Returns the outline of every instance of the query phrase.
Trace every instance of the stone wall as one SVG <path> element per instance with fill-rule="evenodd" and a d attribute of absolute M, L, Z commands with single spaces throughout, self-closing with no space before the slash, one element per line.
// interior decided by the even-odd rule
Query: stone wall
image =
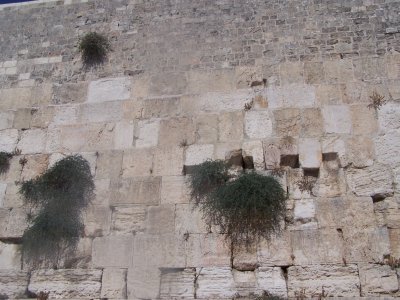
<path fill-rule="evenodd" d="M 387 264 L 388 258 L 400 258 L 400 213 L 399 208 L 400 154 L 400 2 L 395 0 L 256 0 L 250 1 L 228 0 L 102 0 L 63 0 L 0 7 L 0 151 L 21 150 L 21 155 L 13 157 L 9 172 L 0 176 L 0 298 L 25 298 L 27 292 L 50 291 L 50 298 L 167 299 L 224 299 L 268 292 L 285 297 L 337 296 L 354 297 L 400 297 L 398 277 L 400 270 Z M 265 174 L 282 165 L 286 169 L 280 181 L 289 192 L 288 210 L 283 233 L 269 241 L 263 241 L 247 251 L 231 251 L 218 228 L 208 227 L 190 201 L 183 169 L 210 159 L 224 159 L 229 152 L 238 149 L 253 159 L 255 169 Z M 96 197 L 85 215 L 85 232 L 73 257 L 66 257 L 58 270 L 27 270 L 18 247 L 26 225 L 26 209 L 18 192 L 18 182 L 35 177 L 63 156 L 78 152 L 90 162 L 96 185 Z M 104 33 L 109 37 L 113 50 L 103 67 L 84 70 L 76 47 L 80 36 L 89 31 Z M 385 97 L 386 104 L 376 109 L 370 106 L 374 92 Z M 24 166 L 19 163 L 22 157 L 28 161 Z M 304 189 L 308 182 L 313 182 L 312 188 Z"/>

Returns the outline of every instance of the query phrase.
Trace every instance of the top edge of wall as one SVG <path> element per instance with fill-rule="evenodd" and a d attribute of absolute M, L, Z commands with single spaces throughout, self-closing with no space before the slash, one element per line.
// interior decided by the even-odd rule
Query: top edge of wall
<path fill-rule="evenodd" d="M 16 10 L 28 7 L 30 8 L 33 7 L 49 6 L 66 5 L 89 2 L 89 0 L 37 0 L 33 1 L 17 3 L 1 4 L 0 5 L 0 11 L 5 10 Z"/>

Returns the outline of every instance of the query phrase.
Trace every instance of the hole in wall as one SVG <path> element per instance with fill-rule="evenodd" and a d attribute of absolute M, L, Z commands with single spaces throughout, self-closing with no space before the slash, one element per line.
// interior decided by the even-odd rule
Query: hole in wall
<path fill-rule="evenodd" d="M 318 178 L 319 176 L 319 168 L 316 168 L 312 169 L 303 169 L 304 178 L 305 177 L 311 177 Z"/>
<path fill-rule="evenodd" d="M 334 161 L 338 159 L 338 154 L 335 152 L 332 152 L 328 153 L 323 153 L 322 155 L 322 159 L 324 162 L 329 161 Z"/>
<path fill-rule="evenodd" d="M 280 164 L 281 168 L 282 167 L 299 168 L 300 167 L 299 160 L 299 155 L 281 155 Z"/>
<path fill-rule="evenodd" d="M 373 203 L 381 202 L 381 201 L 385 200 L 386 197 L 380 194 L 378 194 L 370 196 L 372 197 Z"/>

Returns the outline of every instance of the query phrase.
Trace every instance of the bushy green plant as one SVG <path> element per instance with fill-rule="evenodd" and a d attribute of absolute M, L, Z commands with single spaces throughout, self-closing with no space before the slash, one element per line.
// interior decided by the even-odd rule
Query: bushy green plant
<path fill-rule="evenodd" d="M 220 161 L 214 162 L 208 161 L 208 162 L 198 165 L 191 177 L 191 192 L 192 197 L 203 213 L 203 217 L 209 225 L 214 224 L 220 226 L 232 243 L 233 246 L 240 246 L 244 245 L 248 246 L 252 243 L 263 237 L 268 239 L 273 233 L 277 233 L 280 229 L 281 221 L 284 219 L 286 207 L 285 203 L 286 195 L 279 182 L 273 176 L 265 176 L 254 172 L 244 173 L 235 178 L 229 180 L 229 177 L 226 164 Z"/>
<path fill-rule="evenodd" d="M 24 182 L 20 188 L 20 192 L 23 196 L 25 201 L 33 210 L 37 212 L 31 219 L 31 226 L 24 232 L 22 242 L 22 248 L 24 256 L 33 264 L 42 264 L 57 265 L 59 259 L 63 252 L 70 251 L 74 249 L 83 231 L 84 226 L 81 218 L 81 211 L 87 207 L 93 195 L 94 185 L 88 162 L 80 156 L 74 155 L 65 158 L 59 161 L 44 174 L 34 179 Z"/>
<path fill-rule="evenodd" d="M 10 160 L 14 154 L 6 152 L 1 151 L 3 152 L 0 152 L 0 174 L 6 173 L 8 170 L 10 166 Z"/>
<path fill-rule="evenodd" d="M 81 52 L 83 64 L 86 66 L 90 66 L 99 64 L 104 62 L 107 57 L 108 52 L 111 50 L 111 46 L 107 38 L 99 33 L 93 32 L 89 32 L 80 40 L 79 47 L 79 51 Z"/>

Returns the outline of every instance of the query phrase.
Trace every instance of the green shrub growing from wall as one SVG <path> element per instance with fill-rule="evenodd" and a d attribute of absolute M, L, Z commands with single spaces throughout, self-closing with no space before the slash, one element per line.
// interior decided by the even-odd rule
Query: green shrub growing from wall
<path fill-rule="evenodd" d="M 81 53 L 84 66 L 90 66 L 97 65 L 102 63 L 106 60 L 108 52 L 111 50 L 111 45 L 106 37 L 98 33 L 94 32 L 90 32 L 85 35 L 80 41 L 78 49 Z"/>
<path fill-rule="evenodd" d="M 208 161 L 195 167 L 193 173 L 190 177 L 191 196 L 197 206 L 199 206 L 208 225 L 218 225 L 231 241 L 233 246 L 248 246 L 262 237 L 269 239 L 272 234 L 279 232 L 281 223 L 285 216 L 286 206 L 285 202 L 286 198 L 286 194 L 281 185 L 276 178 L 259 174 L 253 171 L 243 173 L 231 179 L 228 174 L 228 167 L 223 161 Z"/>
<path fill-rule="evenodd" d="M 7 172 L 10 166 L 10 160 L 13 156 L 13 154 L 12 153 L 4 152 L 0 152 L 0 174 L 2 174 Z"/>
<path fill-rule="evenodd" d="M 20 192 L 23 196 L 25 201 L 32 209 L 35 212 L 31 218 L 30 223 L 30 227 L 24 232 L 22 240 L 22 249 L 24 257 L 33 266 L 37 265 L 56 266 L 63 253 L 74 250 L 84 229 L 81 213 L 89 204 L 93 196 L 94 186 L 93 180 L 88 162 L 80 156 L 76 155 L 67 157 L 59 161 L 44 174 L 34 179 L 24 182 L 20 188 Z"/>

